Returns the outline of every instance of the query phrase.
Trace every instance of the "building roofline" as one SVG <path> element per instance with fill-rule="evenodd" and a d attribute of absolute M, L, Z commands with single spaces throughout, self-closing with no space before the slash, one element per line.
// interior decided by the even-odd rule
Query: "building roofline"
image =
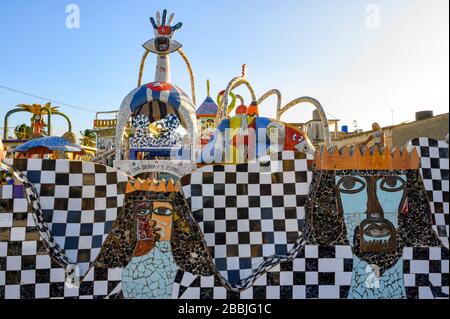
<path fill-rule="evenodd" d="M 432 117 L 420 120 L 401 123 L 399 124 L 382 127 L 382 130 L 386 130 L 399 127 L 403 127 L 412 125 L 418 122 L 430 121 L 431 120 L 444 117 L 449 115 L 448 111 L 447 113 L 444 113 L 436 115 Z M 356 137 L 367 134 L 368 132 L 372 132 L 372 130 L 362 131 L 364 132 L 354 133 L 350 133 L 342 138 L 338 139 L 339 140 L 346 139 L 344 138 L 351 137 Z"/>

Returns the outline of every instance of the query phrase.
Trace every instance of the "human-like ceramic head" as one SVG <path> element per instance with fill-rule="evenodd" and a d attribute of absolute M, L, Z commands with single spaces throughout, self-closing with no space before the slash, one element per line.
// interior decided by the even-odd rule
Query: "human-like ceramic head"
<path fill-rule="evenodd" d="M 403 174 L 396 174 L 382 175 L 376 172 L 366 171 L 357 173 L 345 172 L 341 176 L 340 172 L 335 176 L 337 201 L 339 209 L 343 214 L 350 245 L 354 245 L 354 241 L 358 241 L 362 252 L 394 252 L 396 249 L 396 234 L 398 226 L 398 220 L 397 216 L 405 210 L 406 188 L 406 176 Z M 355 230 L 359 233 L 355 235 Z"/>
<path fill-rule="evenodd" d="M 2 141 L 1 135 L 0 137 L 0 161 L 4 159 L 6 153 L 3 146 Z"/>
<path fill-rule="evenodd" d="M 402 255 L 403 247 L 428 246 L 439 246 L 440 242 L 432 228 L 430 207 L 418 168 L 418 153 L 410 153 L 406 150 L 391 153 L 387 148 L 380 153 L 378 149 L 345 149 L 323 150 L 316 155 L 316 168 L 313 179 L 311 193 L 306 205 L 307 235 L 309 242 L 321 245 L 350 245 L 354 254 L 364 261 L 379 266 L 382 272 L 395 264 Z"/>

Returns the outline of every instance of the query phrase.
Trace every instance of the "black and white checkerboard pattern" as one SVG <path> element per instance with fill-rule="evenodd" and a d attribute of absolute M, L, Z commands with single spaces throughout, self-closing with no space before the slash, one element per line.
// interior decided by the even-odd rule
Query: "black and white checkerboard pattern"
<path fill-rule="evenodd" d="M 65 250 L 65 255 L 70 263 L 78 266 L 80 275 L 84 276 L 89 268 L 90 263 L 94 261 L 123 204 L 125 187 L 129 177 L 125 174 L 107 166 L 89 162 L 61 160 L 15 159 L 10 164 L 19 171 L 23 172 L 36 189 L 43 214 L 43 218 L 49 228 L 50 232 L 56 243 Z"/>
<path fill-rule="evenodd" d="M 96 298 L 104 298 L 114 290 L 121 282 L 122 268 L 112 269 L 98 269 L 94 268 L 89 271 L 84 280 L 78 287 L 67 282 L 66 270 L 54 261 L 43 246 L 42 240 L 28 240 L 26 241 L 16 241 L 0 242 L 0 299 L 29 299 L 52 298 L 58 299 L 67 298 L 85 298 L 89 299 Z M 33 237 L 39 235 L 28 231 L 27 236 Z"/>
<path fill-rule="evenodd" d="M 304 154 L 287 151 L 267 156 L 256 162 L 234 165 L 210 165 L 202 167 L 183 179 L 183 190 L 194 216 L 203 232 L 205 240 L 211 252 L 218 273 L 231 288 L 240 289 L 248 286 L 263 272 L 279 262 L 293 257 L 303 244 L 301 232 L 304 215 L 304 205 L 308 191 L 308 186 L 311 179 L 311 172 L 308 168 L 308 161 Z"/>
<path fill-rule="evenodd" d="M 313 298 L 334 299 L 346 298 L 350 287 L 352 272 L 352 266 L 353 258 L 350 246 L 343 246 L 321 247 L 313 245 L 306 245 L 296 258 L 290 261 L 283 261 L 259 277 L 251 287 L 240 292 L 229 291 L 222 286 L 219 279 L 213 276 L 205 277 L 197 276 L 181 271 L 177 275 L 172 297 L 183 299 L 309 299 Z"/>
<path fill-rule="evenodd" d="M 229 291 L 223 287 L 219 278 L 212 276 L 207 277 L 197 276 L 180 270 L 177 275 L 172 295 L 174 299 L 309 299 L 346 299 L 351 283 L 353 258 L 351 246 L 338 246 L 326 247 L 311 245 L 306 245 L 304 250 L 294 260 L 281 262 L 266 273 L 262 274 L 251 287 L 240 292 Z M 405 247 L 403 253 L 403 269 L 404 281 L 407 298 L 414 299 L 449 299 L 449 250 L 444 247 Z"/>
<path fill-rule="evenodd" d="M 449 299 L 449 250 L 444 247 L 405 247 L 403 252 L 404 264 L 404 280 L 407 297 L 413 299 L 438 299 L 442 298 Z"/>
<path fill-rule="evenodd" d="M 13 185 L 2 185 L 1 190 L 2 198 L 2 205 L 5 204 L 2 210 L 2 226 L 3 240 L 16 241 L 21 241 L 26 239 L 28 219 L 28 213 L 29 207 L 32 213 L 31 217 L 34 223 L 34 227 L 43 243 L 47 251 L 59 265 L 66 269 L 69 265 L 69 261 L 60 245 L 54 239 L 47 224 L 44 220 L 42 211 L 34 185 L 20 172 L 7 164 L 0 162 L 0 170 L 8 172 L 13 181 Z"/>
<path fill-rule="evenodd" d="M 63 250 L 51 235 L 47 223 L 43 220 L 36 190 L 26 176 L 1 163 L 3 169 L 10 170 L 16 181 L 15 185 L 0 185 L 0 200 L 2 205 L 0 212 L 0 299 L 37 298 L 103 298 L 116 291 L 121 279 L 121 269 L 91 269 L 80 286 L 76 283 L 81 272 L 75 266 L 71 265 Z M 68 266 L 75 270 L 75 274 L 70 274 Z M 68 280 L 70 275 L 73 280 Z"/>
<path fill-rule="evenodd" d="M 409 144 L 415 146 L 421 159 L 420 164 L 421 173 L 433 215 L 433 227 L 441 240 L 448 249 L 449 247 L 449 159 L 449 146 L 447 143 L 424 137 L 420 137 L 410 141 Z"/>

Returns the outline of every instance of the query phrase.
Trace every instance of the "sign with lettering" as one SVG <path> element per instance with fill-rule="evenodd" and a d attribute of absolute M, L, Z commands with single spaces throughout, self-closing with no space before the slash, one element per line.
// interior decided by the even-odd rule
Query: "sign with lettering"
<path fill-rule="evenodd" d="M 153 172 L 169 173 L 180 178 L 186 175 L 191 173 L 193 169 L 197 168 L 196 164 L 190 161 L 182 160 L 175 161 L 173 160 L 124 160 L 115 162 L 115 167 L 119 170 L 131 176 L 135 176 L 142 173 Z"/>

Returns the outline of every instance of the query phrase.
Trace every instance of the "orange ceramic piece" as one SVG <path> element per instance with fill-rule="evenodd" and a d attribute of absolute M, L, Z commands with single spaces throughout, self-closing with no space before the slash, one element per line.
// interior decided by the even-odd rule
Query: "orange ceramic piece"
<path fill-rule="evenodd" d="M 352 150 L 346 146 L 339 150 L 335 147 L 329 149 L 323 148 L 316 153 L 315 161 L 316 169 L 325 170 L 351 170 L 355 169 L 360 170 L 391 170 L 418 169 L 420 160 L 419 155 L 414 147 L 410 153 L 406 148 L 399 149 L 395 149 L 391 152 L 390 147 L 385 147 L 381 149 L 377 147 L 371 150 L 367 148 L 361 148 L 357 146 Z"/>

